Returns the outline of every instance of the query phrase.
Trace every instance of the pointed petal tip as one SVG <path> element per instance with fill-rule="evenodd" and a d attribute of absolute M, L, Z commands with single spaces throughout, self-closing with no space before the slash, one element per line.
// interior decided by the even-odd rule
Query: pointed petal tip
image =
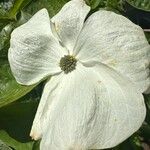
<path fill-rule="evenodd" d="M 86 7 L 89 12 L 90 10 L 90 6 L 86 4 L 85 0 L 71 0 L 79 4 L 83 7 Z"/>
<path fill-rule="evenodd" d="M 86 3 L 85 0 L 71 0 L 73 1 L 85 4 Z"/>
<path fill-rule="evenodd" d="M 41 8 L 43 9 L 39 10 L 39 12 L 48 13 L 48 10 L 45 8 Z"/>

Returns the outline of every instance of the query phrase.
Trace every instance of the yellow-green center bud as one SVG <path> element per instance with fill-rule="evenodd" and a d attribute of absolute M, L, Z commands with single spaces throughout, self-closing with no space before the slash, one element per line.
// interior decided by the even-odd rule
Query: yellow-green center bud
<path fill-rule="evenodd" d="M 65 74 L 66 74 L 74 70 L 75 70 L 76 66 L 76 63 L 77 61 L 74 56 L 68 55 L 66 55 L 60 59 L 60 63 L 59 63 L 61 70 L 63 70 Z"/>

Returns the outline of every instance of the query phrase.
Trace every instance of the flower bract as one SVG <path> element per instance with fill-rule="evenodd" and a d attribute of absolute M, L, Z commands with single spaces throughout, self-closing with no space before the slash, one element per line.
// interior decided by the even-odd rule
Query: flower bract
<path fill-rule="evenodd" d="M 145 117 L 146 110 L 142 93 L 148 93 L 150 84 L 149 69 L 150 46 L 146 39 L 142 29 L 123 16 L 114 13 L 110 11 L 102 10 L 97 11 L 87 18 L 90 8 L 83 0 L 73 0 L 64 5 L 60 12 L 50 19 L 47 10 L 43 9 L 39 11 L 26 23 L 17 28 L 12 32 L 9 52 L 8 56 L 12 72 L 18 83 L 25 85 L 31 85 L 39 82 L 47 78 L 43 92 L 31 130 L 31 135 L 34 140 L 41 139 L 40 150 L 76 150 L 101 149 L 114 147 L 126 139 L 139 129 Z"/>

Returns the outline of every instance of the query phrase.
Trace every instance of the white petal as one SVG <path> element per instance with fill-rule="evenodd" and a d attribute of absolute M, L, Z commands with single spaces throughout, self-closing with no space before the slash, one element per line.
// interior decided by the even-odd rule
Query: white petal
<path fill-rule="evenodd" d="M 52 21 L 55 25 L 56 32 L 57 32 L 60 39 L 67 48 L 72 52 L 76 41 L 77 37 L 79 34 L 83 26 L 84 21 L 86 17 L 86 16 L 90 10 L 90 7 L 86 5 L 84 0 L 73 0 L 65 4 L 63 8 L 61 9 L 59 13 L 55 15 L 52 19 Z"/>
<path fill-rule="evenodd" d="M 61 71 L 59 65 L 60 58 L 67 52 L 61 47 L 59 43 L 54 37 L 51 30 L 50 21 L 48 13 L 46 9 L 43 9 L 38 12 L 26 23 L 14 30 L 11 36 L 9 53 L 8 54 L 11 69 L 16 79 L 20 84 L 29 85 L 38 82 L 45 77 Z"/>
<path fill-rule="evenodd" d="M 61 79 L 63 74 L 60 74 L 56 76 L 52 76 L 48 82 L 46 84 L 44 88 L 42 96 L 36 113 L 33 123 L 32 128 L 30 134 L 31 137 L 35 140 L 37 140 L 41 138 L 42 136 L 42 132 L 41 121 L 42 119 L 42 123 L 46 121 L 45 120 L 49 119 L 48 118 L 47 114 L 46 116 L 48 109 L 46 108 L 50 107 L 51 103 L 55 96 L 57 96 L 57 93 L 56 93 L 59 88 L 57 87 L 59 87 L 59 83 Z"/>
<path fill-rule="evenodd" d="M 126 18 L 122 16 L 109 11 L 104 11 L 102 10 L 95 13 L 86 21 L 85 26 L 80 34 L 75 48 L 74 53 L 82 62 L 90 64 L 95 61 L 100 62 L 106 64 L 111 67 L 128 77 L 138 85 L 142 92 L 145 92 L 150 86 L 149 66 L 150 58 L 150 46 L 147 41 L 144 34 L 142 29 L 138 26 L 134 24 Z"/>
<path fill-rule="evenodd" d="M 49 109 L 47 122 L 43 124 L 42 128 L 44 129 L 42 140 L 40 146 L 41 150 L 47 150 L 51 149 L 56 150 L 75 150 L 98 149 L 109 148 L 115 146 L 127 138 L 136 131 L 141 125 L 144 119 L 145 115 L 145 109 L 144 100 L 142 94 L 137 89 L 130 81 L 106 66 L 101 65 L 90 68 L 86 68 L 81 66 L 74 71 L 64 76 L 61 82 L 61 90 L 56 88 L 58 94 L 54 97 L 50 97 L 49 99 L 53 100 Z"/>

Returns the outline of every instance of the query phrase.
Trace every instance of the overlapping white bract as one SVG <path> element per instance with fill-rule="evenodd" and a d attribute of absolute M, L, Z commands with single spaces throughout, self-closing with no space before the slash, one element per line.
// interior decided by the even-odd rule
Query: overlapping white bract
<path fill-rule="evenodd" d="M 72 54 L 78 35 L 79 37 L 80 32 L 83 27 L 84 22 L 87 15 L 90 10 L 90 7 L 86 5 L 84 1 L 82 0 L 73 0 L 64 5 L 64 6 L 57 15 L 56 15 L 52 18 L 52 22 L 54 23 L 56 31 L 60 39 L 65 46 L 69 51 Z"/>
<path fill-rule="evenodd" d="M 57 150 L 61 149 L 64 150 L 68 150 L 72 149 L 77 150 L 98 149 L 102 149 L 112 147 L 118 144 L 124 140 L 138 129 L 141 125 L 145 116 L 145 107 L 142 95 L 141 94 L 132 83 L 132 82 L 122 76 L 111 69 L 101 64 L 90 68 L 85 68 L 84 66 L 80 66 L 73 72 L 72 72 L 66 76 L 64 76 L 58 86 L 53 93 L 58 93 L 58 95 L 53 96 L 53 95 L 48 98 L 52 101 L 50 108 L 45 110 L 48 111 L 48 120 L 41 128 L 46 129 L 43 133 L 41 144 L 41 149 L 47 150 L 52 149 Z"/>
<path fill-rule="evenodd" d="M 78 59 L 82 59 L 82 61 L 91 64 L 95 62 L 101 62 L 123 74 L 123 75 L 128 77 L 134 82 L 135 82 L 142 92 L 146 92 L 150 84 L 150 73 L 149 69 L 150 61 L 150 46 L 147 41 L 144 34 L 142 29 L 134 24 L 129 20 L 121 15 L 117 15 L 113 12 L 107 11 L 98 11 L 88 18 L 89 19 L 85 22 L 85 26 L 79 35 L 77 43 L 75 49 L 75 53 Z"/>
<path fill-rule="evenodd" d="M 144 36 L 142 29 L 134 24 L 124 17 L 109 11 L 100 10 L 92 15 L 85 21 L 85 19 L 90 9 L 83 0 L 72 0 L 64 6 L 60 12 L 50 20 L 46 9 L 41 10 L 31 18 L 28 22 L 14 30 L 11 37 L 11 42 L 9 52 L 9 60 L 12 71 L 17 81 L 22 84 L 29 85 L 39 82 L 42 79 L 52 75 L 50 80 L 46 83 L 40 103 L 32 126 L 31 135 L 35 140 L 42 138 L 40 146 L 41 150 L 57 149 L 66 150 L 72 149 L 76 150 L 97 149 L 109 148 L 118 144 L 127 138 L 137 130 L 141 125 L 145 116 L 145 107 L 142 92 L 146 92 L 150 85 L 149 80 L 149 68 L 148 70 L 150 51 L 150 47 Z M 59 63 L 60 59 L 65 55 L 70 55 L 74 55 L 78 61 L 75 70 L 65 75 L 60 68 Z"/>
<path fill-rule="evenodd" d="M 61 72 L 61 70 L 58 64 L 59 61 L 61 57 L 67 53 L 66 49 L 63 48 L 59 43 L 52 33 L 51 29 L 49 16 L 47 11 L 46 9 L 42 9 L 31 18 L 28 22 L 17 28 L 12 32 L 11 36 L 9 53 L 8 56 L 11 68 L 14 75 L 17 81 L 21 84 L 26 85 L 30 85 L 38 82 L 42 79 L 48 76 L 56 73 Z"/>

